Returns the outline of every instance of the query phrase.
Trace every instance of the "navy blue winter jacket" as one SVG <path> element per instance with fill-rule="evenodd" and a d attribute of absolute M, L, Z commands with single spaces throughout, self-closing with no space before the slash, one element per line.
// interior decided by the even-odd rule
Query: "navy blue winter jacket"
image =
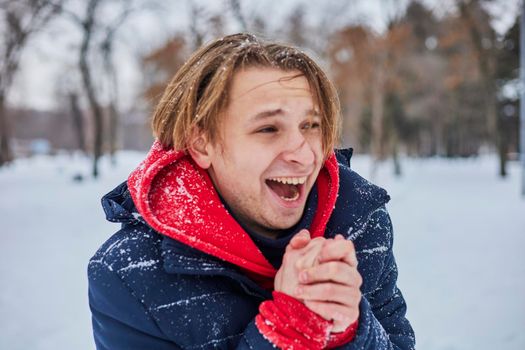
<path fill-rule="evenodd" d="M 122 223 L 122 228 L 104 243 L 92 258 L 88 265 L 89 297 L 96 349 L 126 350 L 143 349 L 159 350 L 190 349 L 273 349 L 272 344 L 264 338 L 253 322 L 260 303 L 272 297 L 270 292 L 262 288 L 244 274 L 238 267 L 197 250 L 156 232 L 145 223 L 136 210 L 127 188 L 127 183 L 123 183 L 103 198 L 102 202 L 108 221 Z M 406 308 L 405 300 L 396 285 L 397 269 L 392 250 L 393 236 L 391 221 L 385 206 L 389 199 L 386 191 L 368 182 L 349 168 L 349 154 L 338 153 L 340 186 L 335 209 L 327 225 L 326 237 L 333 237 L 339 232 L 354 242 L 359 263 L 358 269 L 363 279 L 359 326 L 354 340 L 339 349 L 413 349 L 415 345 L 414 332 L 405 316 Z"/>

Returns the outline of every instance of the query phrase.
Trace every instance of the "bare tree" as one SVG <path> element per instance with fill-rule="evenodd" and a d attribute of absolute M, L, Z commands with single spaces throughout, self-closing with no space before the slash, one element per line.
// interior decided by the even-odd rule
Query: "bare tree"
<path fill-rule="evenodd" d="M 116 165 L 116 159 L 115 154 L 117 149 L 118 139 L 117 133 L 119 122 L 118 91 L 118 86 L 117 71 L 112 59 L 116 32 L 124 22 L 132 11 L 131 2 L 125 2 L 124 9 L 113 23 L 106 28 L 104 39 L 100 46 L 102 53 L 104 65 L 104 70 L 108 83 L 108 95 L 109 99 L 108 108 L 108 131 L 109 151 L 112 163 Z"/>
<path fill-rule="evenodd" d="M 203 44 L 205 35 L 206 29 L 201 28 L 201 23 L 204 16 L 204 8 L 198 5 L 193 1 L 190 0 L 189 4 L 190 6 L 190 16 L 191 20 L 189 28 L 190 34 L 192 38 L 192 44 L 194 51 L 198 48 Z"/>
<path fill-rule="evenodd" d="M 384 19 L 386 28 L 385 33 L 380 37 L 375 40 L 372 58 L 374 65 L 371 81 L 371 150 L 373 157 L 371 175 L 375 176 L 380 161 L 386 158 L 387 155 L 391 155 L 394 165 L 394 172 L 396 176 L 401 175 L 401 166 L 399 158 L 399 138 L 396 132 L 395 127 L 390 130 L 385 130 L 385 107 L 389 86 L 395 78 L 398 72 L 399 60 L 400 62 L 399 52 L 403 50 L 403 40 L 399 39 L 404 37 L 406 30 L 400 25 L 400 21 L 405 10 L 405 6 L 394 0 L 383 0 L 382 3 L 386 10 Z M 385 142 L 386 138 L 390 138 L 389 142 Z"/>
<path fill-rule="evenodd" d="M 498 118 L 497 107 L 496 63 L 496 34 L 494 30 L 490 25 L 487 12 L 483 10 L 480 1 L 464 0 L 458 0 L 457 4 L 459 9 L 459 13 L 468 27 L 470 34 L 473 47 L 477 55 L 477 62 L 481 77 L 483 89 L 487 127 L 487 133 L 498 151 L 499 159 L 499 175 L 504 178 L 507 174 L 506 167 L 507 160 L 506 147 L 500 118 Z"/>
<path fill-rule="evenodd" d="M 94 124 L 93 162 L 92 174 L 95 179 L 99 175 L 98 166 L 99 159 L 102 155 L 103 131 L 103 112 L 95 91 L 92 74 L 92 70 L 88 60 L 88 56 L 95 28 L 95 17 L 101 0 L 89 0 L 87 5 L 85 17 L 81 19 L 79 23 L 83 31 L 83 37 L 79 53 L 79 66 L 82 78 L 83 86 L 89 102 Z"/>
<path fill-rule="evenodd" d="M 132 11 L 131 2 L 121 1 L 123 8 L 116 20 L 108 25 L 97 22 L 102 5 L 109 1 L 103 0 L 88 0 L 83 17 L 64 7 L 60 9 L 78 26 L 82 33 L 82 38 L 79 50 L 79 58 L 78 65 L 81 76 L 83 89 L 87 98 L 93 122 L 93 152 L 92 175 L 96 178 L 99 174 L 99 160 L 103 153 L 104 137 L 104 112 L 100 94 L 96 93 L 94 68 L 90 56 L 97 52 L 103 56 L 105 78 L 109 81 L 109 97 L 108 108 L 109 112 L 110 148 L 113 154 L 116 147 L 115 142 L 118 118 L 117 94 L 118 96 L 116 69 L 112 62 L 113 48 L 115 33 Z M 102 43 L 97 47 L 95 41 L 101 32 L 104 33 Z"/>
<path fill-rule="evenodd" d="M 71 113 L 73 120 L 74 129 L 76 134 L 76 139 L 78 143 L 78 148 L 84 153 L 86 153 L 87 149 L 86 145 L 84 121 L 82 112 L 79 106 L 78 95 L 75 91 L 70 91 L 68 95 L 70 106 Z"/>
<path fill-rule="evenodd" d="M 229 0 L 229 4 L 235 18 L 239 24 L 240 26 L 242 31 L 247 31 L 248 29 L 246 20 L 241 10 L 241 5 L 239 0 Z"/>
<path fill-rule="evenodd" d="M 93 143 L 93 153 L 92 174 L 95 178 L 99 176 L 98 162 L 102 154 L 103 130 L 103 110 L 95 92 L 92 69 L 88 57 L 96 28 L 96 24 L 95 20 L 99 6 L 102 0 L 88 0 L 84 16 L 82 17 L 62 6 L 57 6 L 63 14 L 67 15 L 81 30 L 82 34 L 82 38 L 79 53 L 79 59 L 78 63 L 84 91 L 86 93 L 93 120 L 93 129 L 94 134 Z"/>
<path fill-rule="evenodd" d="M 44 0 L 5 0 L 0 3 L 0 15 L 2 18 L 4 29 L 3 41 L 0 50 L 0 159 L 0 167 L 13 159 L 12 151 L 10 147 L 11 131 L 10 122 L 6 113 L 6 99 L 14 77 L 19 67 L 22 52 L 31 37 L 45 26 L 57 13 L 57 8 L 55 5 L 61 2 L 52 3 Z"/>

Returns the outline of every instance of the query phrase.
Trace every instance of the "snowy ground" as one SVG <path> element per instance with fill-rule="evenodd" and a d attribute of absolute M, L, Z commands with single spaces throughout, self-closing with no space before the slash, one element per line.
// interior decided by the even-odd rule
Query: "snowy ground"
<path fill-rule="evenodd" d="M 379 168 L 375 182 L 386 188 L 392 196 L 389 207 L 395 226 L 395 249 L 400 270 L 399 284 L 409 304 L 408 315 L 416 331 L 419 350 L 477 350 L 525 350 L 525 224 L 525 200 L 519 197 L 519 167 L 511 163 L 509 179 L 501 180 L 495 176 L 495 159 L 487 157 L 480 159 L 449 161 L 437 159 L 404 161 L 404 177 L 397 179 L 392 177 L 389 163 Z M 106 222 L 98 202 L 101 196 L 123 180 L 144 155 L 131 153 L 122 153 L 116 169 L 103 162 L 101 181 L 72 182 L 72 177 L 76 172 L 89 173 L 89 165 L 80 157 L 39 158 L 18 161 L 12 166 L 0 171 L 0 350 L 93 349 L 89 311 L 87 303 L 86 265 L 89 258 L 96 249 L 118 226 Z M 354 168 L 367 177 L 370 168 L 369 159 L 358 156 L 353 163 Z"/>

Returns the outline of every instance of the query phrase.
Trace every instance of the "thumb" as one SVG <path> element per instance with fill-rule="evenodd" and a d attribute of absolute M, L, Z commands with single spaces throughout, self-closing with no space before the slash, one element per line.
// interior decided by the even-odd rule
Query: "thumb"
<path fill-rule="evenodd" d="M 288 245 L 287 250 L 290 248 L 293 249 L 300 249 L 306 246 L 309 242 L 311 238 L 310 235 L 309 231 L 305 229 L 303 229 L 297 233 L 292 239 Z"/>

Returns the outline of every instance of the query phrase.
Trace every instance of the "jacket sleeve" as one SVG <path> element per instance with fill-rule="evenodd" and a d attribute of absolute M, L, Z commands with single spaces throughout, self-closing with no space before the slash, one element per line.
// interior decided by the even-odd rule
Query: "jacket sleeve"
<path fill-rule="evenodd" d="M 182 348 L 165 336 L 147 310 L 125 285 L 114 271 L 100 259 L 95 259 L 91 260 L 88 268 L 89 290 L 89 303 L 92 315 L 92 323 L 96 350 L 141 350 L 145 349 L 166 350 L 176 350 Z M 265 350 L 275 350 L 275 346 L 259 329 L 254 318 L 247 325 L 236 348 L 240 350 L 256 349 Z M 299 347 L 299 349 L 311 349 L 307 347 Z"/>
<path fill-rule="evenodd" d="M 374 212 L 370 218 L 369 227 L 363 234 L 369 237 L 384 237 L 386 250 L 378 249 L 378 253 L 383 254 L 381 268 L 376 285 L 372 292 L 363 296 L 360 305 L 360 312 L 359 325 L 353 341 L 339 348 L 347 350 L 368 349 L 408 350 L 415 348 L 415 338 L 413 329 L 405 316 L 406 312 L 406 303 L 396 284 L 398 272 L 392 249 L 393 240 L 391 220 L 387 210 L 383 207 Z M 376 240 L 381 242 L 381 238 Z"/>
<path fill-rule="evenodd" d="M 167 350 L 181 349 L 174 339 L 164 334 L 147 308 L 120 277 L 112 266 L 106 262 L 103 253 L 97 252 L 88 265 L 89 303 L 92 315 L 92 323 L 94 338 L 97 350 L 140 350 L 146 349 Z M 260 307 L 260 313 L 248 323 L 239 338 L 236 348 L 241 350 L 248 349 L 275 350 L 275 339 L 292 344 L 294 348 L 304 350 L 321 349 L 326 337 L 324 330 L 328 328 L 331 323 L 323 320 L 298 301 L 281 293 L 274 293 L 274 298 L 263 303 L 266 307 Z M 275 322 L 280 320 L 280 327 L 269 330 L 263 326 Z M 308 338 L 309 334 L 311 338 L 315 338 L 313 344 Z M 296 322 L 291 322 L 292 317 Z"/>
<path fill-rule="evenodd" d="M 96 350 L 132 350 L 147 349 L 170 350 L 181 349 L 177 345 L 167 339 L 141 303 L 132 294 L 122 282 L 116 273 L 112 271 L 111 267 L 106 265 L 102 259 L 98 260 L 94 258 L 90 262 L 88 268 L 89 292 L 89 303 L 92 314 L 92 323 Z"/>
<path fill-rule="evenodd" d="M 325 348 L 328 340 L 328 335 L 332 325 L 331 322 L 325 320 L 310 310 L 302 303 L 296 299 L 283 293 L 273 291 L 273 299 L 264 301 L 259 307 L 259 313 L 246 329 L 240 342 L 238 349 L 273 349 L 277 348 L 284 349 L 309 350 L 321 350 Z"/>

